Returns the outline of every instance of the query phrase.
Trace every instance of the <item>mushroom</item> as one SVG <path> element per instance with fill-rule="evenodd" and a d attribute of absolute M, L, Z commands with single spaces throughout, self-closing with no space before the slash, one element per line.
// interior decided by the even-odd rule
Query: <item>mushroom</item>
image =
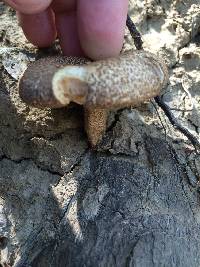
<path fill-rule="evenodd" d="M 38 60 L 30 65 L 21 78 L 19 85 L 19 94 L 23 101 L 32 106 L 43 108 L 48 107 L 53 108 L 57 108 L 65 106 L 72 102 L 74 102 L 84 106 L 85 112 L 85 129 L 87 133 L 89 141 L 93 147 L 100 141 L 105 131 L 107 118 L 108 110 L 116 109 L 133 106 L 137 106 L 146 101 L 160 94 L 161 89 L 166 85 L 168 78 L 168 73 L 166 65 L 155 55 L 149 52 L 141 50 L 131 50 L 116 57 L 94 62 L 89 61 L 88 59 L 75 57 L 50 57 Z"/>

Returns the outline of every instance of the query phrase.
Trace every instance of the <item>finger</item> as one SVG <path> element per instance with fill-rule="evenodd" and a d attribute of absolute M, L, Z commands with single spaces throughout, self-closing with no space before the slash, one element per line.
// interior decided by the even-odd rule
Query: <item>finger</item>
<path fill-rule="evenodd" d="M 77 1 L 75 0 L 54 0 L 52 3 L 51 7 L 52 7 L 56 15 L 56 26 L 61 47 L 64 55 L 80 56 L 84 54 L 81 48 L 77 29 L 77 22 L 75 8 L 76 10 L 76 5 Z"/>
<path fill-rule="evenodd" d="M 79 56 L 83 55 L 83 52 L 80 43 L 77 28 L 77 24 L 76 13 L 72 11 L 73 12 L 64 13 L 60 13 L 56 14 L 56 25 L 58 36 L 62 50 L 64 55 L 70 56 Z"/>
<path fill-rule="evenodd" d="M 78 1 L 74 0 L 53 0 L 52 4 L 51 5 L 52 9 L 53 7 L 54 12 L 59 13 L 65 13 L 76 9 L 76 2 Z"/>
<path fill-rule="evenodd" d="M 45 47 L 49 46 L 55 41 L 57 33 L 56 32 L 54 15 L 53 10 L 49 8 L 47 9 L 41 13 L 33 15 L 20 13 L 18 15 L 20 24 L 23 30 L 26 37 L 30 42 L 36 46 L 41 47 Z"/>
<path fill-rule="evenodd" d="M 80 38 L 81 45 L 84 51 L 87 55 L 93 59 L 98 59 L 118 55 L 122 47 L 123 43 L 126 20 L 128 8 L 128 0 L 88 0 L 78 0 L 77 12 L 78 18 L 78 30 Z"/>
<path fill-rule="evenodd" d="M 52 0 L 17 0 L 4 0 L 6 3 L 16 10 L 25 14 L 34 14 L 39 13 L 45 10 L 50 4 Z"/>

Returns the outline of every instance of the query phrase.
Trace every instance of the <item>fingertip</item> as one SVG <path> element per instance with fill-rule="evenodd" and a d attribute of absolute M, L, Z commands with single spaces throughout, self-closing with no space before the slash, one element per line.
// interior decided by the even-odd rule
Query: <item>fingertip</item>
<path fill-rule="evenodd" d="M 128 8 L 128 0 L 122 0 L 118 1 L 114 0 L 100 0 L 102 1 L 94 0 L 78 0 L 78 28 L 81 45 L 83 49 L 87 56 L 95 60 L 118 55 L 122 48 Z"/>
<path fill-rule="evenodd" d="M 52 0 L 28 0 L 30 1 L 24 0 L 5 0 L 6 3 L 16 10 L 24 14 L 35 14 L 43 12 L 46 8 L 47 9 L 50 4 L 51 4 Z"/>
<path fill-rule="evenodd" d="M 33 14 L 35 15 L 29 14 L 25 14 L 18 12 L 18 17 L 20 24 L 27 39 L 29 41 L 34 45 L 42 48 L 43 47 L 47 47 L 51 45 L 55 40 L 57 35 L 55 26 L 54 17 L 53 11 L 49 8 L 48 9 L 38 14 Z"/>
<path fill-rule="evenodd" d="M 62 50 L 63 54 L 67 56 L 83 56 L 84 54 L 80 45 L 80 43 L 77 28 L 77 20 L 76 13 L 72 11 L 73 12 L 69 12 L 61 13 L 56 14 L 56 21 L 55 19 L 58 36 L 59 40 Z"/>

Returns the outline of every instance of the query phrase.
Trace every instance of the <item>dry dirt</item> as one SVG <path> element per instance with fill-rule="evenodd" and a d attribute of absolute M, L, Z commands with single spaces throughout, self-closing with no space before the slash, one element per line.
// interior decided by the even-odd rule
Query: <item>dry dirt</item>
<path fill-rule="evenodd" d="M 107 131 L 102 142 L 94 152 L 89 149 L 82 123 L 83 119 L 82 109 L 73 107 L 57 110 L 29 108 L 19 99 L 17 87 L 18 80 L 29 62 L 45 56 L 54 54 L 58 51 L 57 47 L 44 50 L 38 50 L 27 42 L 17 22 L 13 11 L 0 2 L 0 250 L 1 266 L 122 266 L 135 266 L 140 267 L 163 266 L 200 267 L 200 202 L 199 195 L 200 155 L 195 152 L 193 147 L 186 137 L 172 127 L 162 111 L 153 102 L 147 103 L 136 109 L 127 109 L 111 114 Z M 200 137 L 200 9 L 199 0 L 157 0 L 135 1 L 130 2 L 130 14 L 142 34 L 145 48 L 161 56 L 168 63 L 170 74 L 170 82 L 163 92 L 163 98 L 179 121 L 189 129 L 196 137 Z M 127 31 L 125 37 L 124 50 L 133 47 L 133 42 Z"/>

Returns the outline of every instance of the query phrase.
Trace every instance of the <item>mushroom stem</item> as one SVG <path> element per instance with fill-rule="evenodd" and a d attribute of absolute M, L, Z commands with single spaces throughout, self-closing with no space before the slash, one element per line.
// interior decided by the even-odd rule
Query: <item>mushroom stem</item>
<path fill-rule="evenodd" d="M 108 112 L 106 109 L 93 108 L 95 109 L 85 107 L 84 117 L 85 119 L 85 130 L 87 134 L 89 142 L 93 148 L 100 142 L 105 132 L 106 128 Z"/>

